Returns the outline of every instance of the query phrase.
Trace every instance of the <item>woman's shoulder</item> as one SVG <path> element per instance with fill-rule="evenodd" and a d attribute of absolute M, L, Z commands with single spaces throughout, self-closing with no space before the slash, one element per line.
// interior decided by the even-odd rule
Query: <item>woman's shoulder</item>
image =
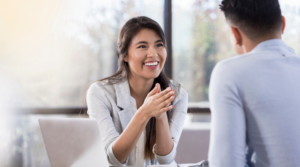
<path fill-rule="evenodd" d="M 102 89 L 106 89 L 104 88 L 108 86 L 108 81 L 106 80 L 99 80 L 101 81 L 96 81 L 91 84 L 88 89 L 88 91 L 96 91 L 100 89 L 101 90 Z"/>
<path fill-rule="evenodd" d="M 114 92 L 114 85 L 116 84 L 110 84 L 108 80 L 99 80 L 101 81 L 97 81 L 91 84 L 88 89 L 87 94 L 87 95 L 91 95 L 91 94 L 99 96 L 104 95 L 106 93 L 110 93 Z"/>
<path fill-rule="evenodd" d="M 183 94 L 187 94 L 187 93 L 180 83 L 174 80 L 170 80 L 170 84 L 169 84 L 171 88 L 175 90 L 176 91 L 178 91 L 178 93 Z"/>
<path fill-rule="evenodd" d="M 188 94 L 185 89 L 184 89 L 180 83 L 174 80 L 170 80 L 170 87 L 175 90 L 175 94 L 176 94 L 174 102 L 175 101 L 179 100 L 183 98 L 188 98 Z"/>

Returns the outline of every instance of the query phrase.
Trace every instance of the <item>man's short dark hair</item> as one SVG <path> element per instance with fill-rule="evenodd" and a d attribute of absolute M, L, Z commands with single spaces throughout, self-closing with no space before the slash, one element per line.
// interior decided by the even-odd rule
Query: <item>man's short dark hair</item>
<path fill-rule="evenodd" d="M 280 5 L 278 0 L 224 0 L 221 2 L 220 9 L 224 12 L 226 19 L 230 25 L 239 28 L 249 39 L 254 40 L 263 37 L 272 33 L 277 33 L 281 30 L 282 22 Z"/>

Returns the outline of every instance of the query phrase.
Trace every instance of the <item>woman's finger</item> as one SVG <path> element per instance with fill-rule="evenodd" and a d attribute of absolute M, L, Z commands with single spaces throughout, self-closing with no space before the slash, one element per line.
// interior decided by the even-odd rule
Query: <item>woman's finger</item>
<path fill-rule="evenodd" d="M 162 108 L 170 104 L 174 99 L 174 95 L 171 96 L 167 99 L 163 101 L 159 104 L 161 108 L 162 106 Z"/>
<path fill-rule="evenodd" d="M 173 90 L 170 91 L 166 94 L 161 97 L 160 97 L 159 101 L 162 102 L 170 98 L 170 97 L 175 95 L 175 91 Z"/>
<path fill-rule="evenodd" d="M 157 93 L 157 89 L 159 84 L 157 83 L 153 89 L 148 93 L 147 97 L 149 97 L 155 95 Z M 160 87 L 160 86 L 159 85 L 159 87 Z"/>
<path fill-rule="evenodd" d="M 171 88 L 169 86 L 168 88 L 156 95 L 157 100 L 158 99 L 169 93 L 170 90 L 171 92 Z"/>
<path fill-rule="evenodd" d="M 175 106 L 171 105 L 166 107 L 165 107 L 161 109 L 160 110 L 160 114 L 161 114 L 168 111 L 169 110 L 170 110 Z"/>
<path fill-rule="evenodd" d="M 157 83 L 157 93 L 161 93 L 161 87 L 159 83 Z"/>

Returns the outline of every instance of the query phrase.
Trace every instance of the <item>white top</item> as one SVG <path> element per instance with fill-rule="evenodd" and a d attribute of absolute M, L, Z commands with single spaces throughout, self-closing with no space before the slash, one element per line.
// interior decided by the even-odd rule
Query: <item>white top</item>
<path fill-rule="evenodd" d="M 145 157 L 144 150 L 145 152 L 146 135 L 146 131 L 144 130 L 141 135 L 136 145 L 136 149 L 138 158 L 137 159 L 137 164 L 135 165 L 139 165 L 146 166 L 151 165 L 151 160 L 148 158 L 144 160 L 144 155 Z M 131 95 L 130 98 L 131 96 L 131 100 L 132 114 L 134 115 L 137 111 L 136 101 Z"/>
<path fill-rule="evenodd" d="M 246 157 L 247 152 L 253 150 L 256 154 L 256 163 L 255 167 L 293 167 L 300 166 L 300 94 L 300 57 L 296 55 L 293 49 L 289 47 L 280 39 L 266 41 L 261 43 L 249 53 L 231 58 L 218 63 L 213 72 L 210 85 L 210 90 L 209 94 L 211 106 L 212 120 L 210 145 L 209 154 L 210 167 L 245 167 L 246 161 L 250 161 L 251 155 Z"/>

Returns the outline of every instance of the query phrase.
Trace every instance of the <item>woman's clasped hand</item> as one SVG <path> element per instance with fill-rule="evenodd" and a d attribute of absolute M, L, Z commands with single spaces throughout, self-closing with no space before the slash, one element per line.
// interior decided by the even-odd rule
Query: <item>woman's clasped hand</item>
<path fill-rule="evenodd" d="M 161 91 L 160 84 L 156 84 L 152 91 L 148 93 L 147 97 L 146 97 L 144 102 L 142 106 L 140 107 L 139 112 L 143 112 L 148 118 L 155 117 L 159 117 L 164 113 L 173 108 L 173 105 L 169 105 L 174 99 L 175 93 L 176 92 L 169 87 L 163 91 Z"/>

